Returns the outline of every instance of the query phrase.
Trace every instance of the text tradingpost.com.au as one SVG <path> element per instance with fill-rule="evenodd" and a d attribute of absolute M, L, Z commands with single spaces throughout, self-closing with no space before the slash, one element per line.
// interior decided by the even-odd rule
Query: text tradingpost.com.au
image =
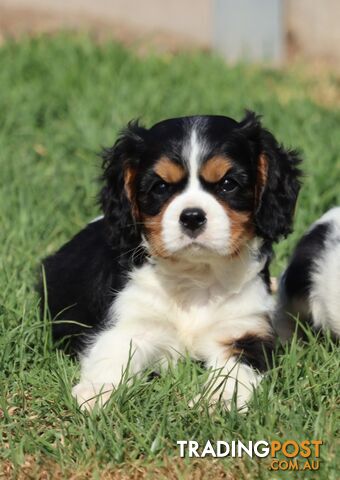
<path fill-rule="evenodd" d="M 235 440 L 229 442 L 225 441 L 220 441 L 212 442 L 208 440 L 205 444 L 200 444 L 194 440 L 178 440 L 177 443 L 180 457 L 190 457 L 203 458 L 208 457 L 223 458 L 227 457 L 236 458 L 241 458 L 245 456 L 261 458 L 267 458 L 271 461 L 268 467 L 271 470 L 319 470 L 320 466 L 320 450 L 323 443 L 321 440 L 305 440 L 298 442 L 294 440 L 288 440 L 282 441 L 276 440 L 270 441 L 262 440 L 243 442 Z M 284 458 L 278 459 L 277 454 Z"/>

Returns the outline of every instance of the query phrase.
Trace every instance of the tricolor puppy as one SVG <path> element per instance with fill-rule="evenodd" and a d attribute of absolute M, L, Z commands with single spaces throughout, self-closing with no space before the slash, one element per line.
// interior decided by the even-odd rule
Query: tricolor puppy
<path fill-rule="evenodd" d="M 79 403 L 90 409 L 97 399 L 102 405 L 121 380 L 128 365 L 129 374 L 136 374 L 148 366 L 177 360 L 186 353 L 210 367 L 212 378 L 219 373 L 220 377 L 211 402 L 222 401 L 228 408 L 234 395 L 239 408 L 244 407 L 266 367 L 273 341 L 270 319 L 273 311 L 273 301 L 270 293 L 268 268 L 272 253 L 272 244 L 291 231 L 293 213 L 300 185 L 299 158 L 294 151 L 285 150 L 261 124 L 254 114 L 248 113 L 241 123 L 224 116 L 195 116 L 165 120 L 147 129 L 133 122 L 123 131 L 114 146 L 104 151 L 103 189 L 99 195 L 104 217 L 92 222 L 54 255 L 45 260 L 48 306 L 55 321 L 52 334 L 56 340 L 69 336 L 71 348 L 81 351 L 81 379 L 72 391 Z M 68 322 L 71 320 L 93 327 L 87 328 Z"/>
<path fill-rule="evenodd" d="M 298 243 L 287 268 L 281 278 L 279 293 L 278 309 L 275 318 L 275 328 L 283 340 L 289 339 L 296 327 L 295 319 L 299 318 L 302 323 L 307 322 L 316 330 L 321 330 L 329 329 L 335 337 L 340 337 L 340 207 L 335 207 L 326 213 L 312 225 Z"/>

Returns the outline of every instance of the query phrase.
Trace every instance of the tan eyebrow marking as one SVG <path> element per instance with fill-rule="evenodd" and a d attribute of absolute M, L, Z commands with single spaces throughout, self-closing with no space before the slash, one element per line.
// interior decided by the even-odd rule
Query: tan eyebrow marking
<path fill-rule="evenodd" d="M 205 162 L 200 171 L 200 176 L 206 181 L 211 183 L 215 183 L 222 179 L 224 176 L 232 167 L 231 161 L 227 158 L 222 156 L 214 156 Z"/>
<path fill-rule="evenodd" d="M 167 157 L 163 156 L 157 162 L 154 170 L 165 182 L 170 183 L 176 183 L 184 179 L 186 173 L 183 167 L 177 164 L 171 160 Z"/>

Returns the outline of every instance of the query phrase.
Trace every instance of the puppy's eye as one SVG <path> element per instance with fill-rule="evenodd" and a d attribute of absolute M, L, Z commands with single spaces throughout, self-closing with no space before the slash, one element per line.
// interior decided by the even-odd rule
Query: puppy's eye
<path fill-rule="evenodd" d="M 237 181 L 230 177 L 225 177 L 221 182 L 219 186 L 222 193 L 230 193 L 234 191 L 238 188 L 239 184 L 238 185 Z"/>
<path fill-rule="evenodd" d="M 152 188 L 152 192 L 156 194 L 156 195 L 160 195 L 164 193 L 168 190 L 168 185 L 166 182 L 159 180 L 154 184 Z"/>

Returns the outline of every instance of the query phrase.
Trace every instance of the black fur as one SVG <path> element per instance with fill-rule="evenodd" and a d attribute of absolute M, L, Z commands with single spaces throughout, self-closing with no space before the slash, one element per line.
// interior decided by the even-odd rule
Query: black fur
<path fill-rule="evenodd" d="M 272 242 L 276 242 L 282 237 L 286 237 L 292 230 L 293 217 L 296 203 L 301 184 L 301 172 L 299 168 L 301 160 L 296 150 L 288 150 L 278 143 L 274 136 L 267 130 L 262 127 L 258 117 L 250 111 L 241 123 L 243 132 L 252 143 L 254 151 L 258 155 L 263 154 L 266 158 L 268 167 L 267 180 L 260 197 L 256 212 L 255 219 L 256 231 L 259 236 Z"/>
<path fill-rule="evenodd" d="M 141 229 L 132 214 L 131 205 L 124 187 L 124 173 L 128 167 L 138 169 L 141 155 L 145 148 L 144 138 L 147 132 L 144 128 L 139 126 L 137 122 L 130 122 L 126 129 L 122 131 L 120 136 L 113 147 L 105 149 L 102 154 L 103 161 L 102 165 L 103 171 L 102 180 L 104 184 L 99 196 L 99 202 L 103 211 L 109 237 L 108 240 L 112 246 L 120 252 L 120 263 L 128 262 L 132 257 L 138 261 L 143 259 L 141 255 L 134 257 L 130 253 L 141 244 Z"/>
<path fill-rule="evenodd" d="M 122 289 L 126 280 L 125 272 L 119 262 L 119 250 L 112 248 L 108 241 L 109 237 L 104 219 L 90 224 L 67 243 L 55 254 L 47 258 L 43 263 L 46 280 L 48 308 L 54 321 L 52 332 L 54 341 L 58 342 L 64 339 L 66 349 L 72 352 L 79 350 L 85 345 L 87 337 L 104 325 L 105 316 L 116 292 Z M 43 285 L 41 285 L 41 294 L 43 298 Z M 44 301 L 41 306 L 44 308 Z"/>
<path fill-rule="evenodd" d="M 283 281 L 286 294 L 289 298 L 307 298 L 309 295 L 311 287 L 311 275 L 314 262 L 320 255 L 324 247 L 330 227 L 329 223 L 320 223 L 301 238 L 296 247 L 288 267 L 282 280 Z"/>
<path fill-rule="evenodd" d="M 75 324 L 53 322 L 53 340 L 69 337 L 70 346 L 73 351 L 81 349 L 87 334 L 97 330 L 105 324 L 106 314 L 116 294 L 124 288 L 128 273 L 133 267 L 137 268 L 145 262 L 148 254 L 141 245 L 142 234 L 146 234 L 140 215 L 156 216 L 173 195 L 185 188 L 186 179 L 176 184 L 167 185 L 163 190 L 159 188 L 159 179 L 153 168 L 156 161 L 163 155 L 186 168 L 183 158 L 183 147 L 193 124 L 199 136 L 204 139 L 205 154 L 200 161 L 204 162 L 214 155 L 225 155 L 233 164 L 231 179 L 237 186 L 233 192 L 225 192 L 219 184 L 209 184 L 200 179 L 203 187 L 235 210 L 252 212 L 256 234 L 264 240 L 263 256 L 268 260 L 261 276 L 269 287 L 269 266 L 273 243 L 291 231 L 294 208 L 300 185 L 299 159 L 296 152 L 283 149 L 269 132 L 262 127 L 258 118 L 249 112 L 241 122 L 222 116 L 196 116 L 166 120 L 147 129 L 134 122 L 130 123 L 113 146 L 103 151 L 103 186 L 99 196 L 99 202 L 105 218 L 90 224 L 55 254 L 43 261 L 46 277 L 48 307 L 53 319 L 73 321 L 90 326 L 92 330 Z M 267 181 L 262 190 L 259 202 L 255 202 L 258 163 L 260 154 L 265 155 L 268 165 Z M 129 198 L 125 184 L 125 176 L 128 169 L 135 172 L 131 179 Z"/>
<path fill-rule="evenodd" d="M 250 334 L 236 341 L 235 340 L 233 347 L 238 354 L 240 361 L 262 372 L 266 371 L 271 366 L 272 358 L 272 354 L 274 347 L 274 337 L 272 336 L 263 337 Z"/>

